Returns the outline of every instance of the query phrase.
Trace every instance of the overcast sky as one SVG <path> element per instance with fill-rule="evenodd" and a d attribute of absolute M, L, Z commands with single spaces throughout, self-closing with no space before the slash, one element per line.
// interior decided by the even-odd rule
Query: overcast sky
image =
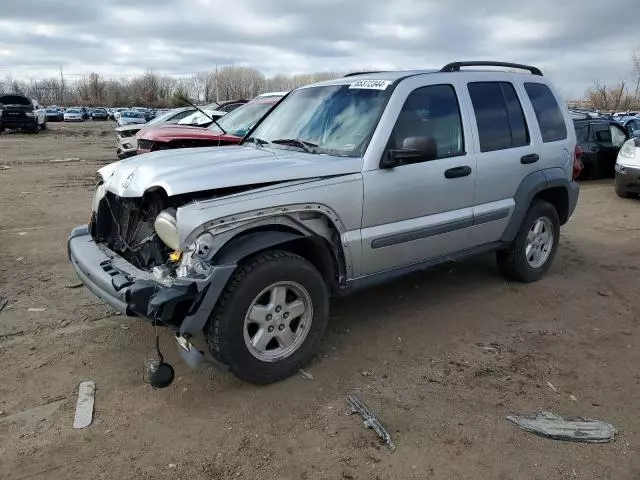
<path fill-rule="evenodd" d="M 267 74 L 390 68 L 403 69 L 438 67 L 453 60 L 490 59 L 534 64 L 555 81 L 566 97 L 581 97 L 593 80 L 613 83 L 630 76 L 630 51 L 640 45 L 639 0 L 542 0 L 530 1 L 494 0 L 49 0 L 0 0 L 0 78 L 10 73 L 19 78 L 35 78 L 57 74 L 60 65 L 68 76 L 96 71 L 107 77 L 128 76 L 150 69 L 162 74 L 181 75 L 214 69 L 216 65 L 235 63 L 255 67 Z"/>

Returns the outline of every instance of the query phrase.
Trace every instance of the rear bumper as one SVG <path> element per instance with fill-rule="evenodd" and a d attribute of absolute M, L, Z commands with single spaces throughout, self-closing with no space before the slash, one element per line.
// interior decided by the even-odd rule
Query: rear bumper
<path fill-rule="evenodd" d="M 567 218 L 571 217 L 576 207 L 578 201 L 579 195 L 579 183 L 575 181 L 569 182 L 569 187 L 568 191 L 569 195 L 569 209 Z"/>
<path fill-rule="evenodd" d="M 117 311 L 127 315 L 139 317 L 161 325 L 166 325 L 178 331 L 179 338 L 187 339 L 201 335 L 220 294 L 236 267 L 236 264 L 213 267 L 210 274 L 204 279 L 178 279 L 170 283 L 161 283 L 155 280 L 151 274 L 138 269 L 114 252 L 95 242 L 90 234 L 88 226 L 82 225 L 73 229 L 68 240 L 68 257 L 79 279 L 93 294 Z M 187 342 L 189 349 L 182 344 L 178 350 L 188 363 L 195 367 L 202 356 Z"/>
<path fill-rule="evenodd" d="M 10 129 L 37 128 L 38 123 L 37 117 L 25 117 L 17 118 L 5 117 L 0 118 L 0 127 Z"/>

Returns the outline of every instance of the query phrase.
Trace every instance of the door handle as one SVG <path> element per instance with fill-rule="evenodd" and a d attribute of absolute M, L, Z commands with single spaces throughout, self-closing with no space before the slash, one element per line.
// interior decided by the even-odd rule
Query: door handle
<path fill-rule="evenodd" d="M 450 179 L 454 178 L 458 178 L 467 176 L 471 174 L 472 170 L 469 166 L 461 166 L 447 169 L 444 173 L 445 178 Z"/>
<path fill-rule="evenodd" d="M 536 153 L 532 154 L 526 155 L 520 158 L 522 159 L 520 160 L 521 164 L 531 164 L 536 162 L 539 160 L 539 156 Z"/>

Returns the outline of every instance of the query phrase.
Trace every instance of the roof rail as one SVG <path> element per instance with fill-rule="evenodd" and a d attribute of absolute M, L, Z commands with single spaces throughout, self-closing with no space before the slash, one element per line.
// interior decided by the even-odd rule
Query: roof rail
<path fill-rule="evenodd" d="M 459 72 L 461 67 L 481 66 L 491 66 L 522 69 L 528 71 L 534 75 L 544 76 L 539 68 L 522 64 L 493 61 L 463 61 L 459 62 L 453 62 L 446 65 L 439 72 Z"/>
<path fill-rule="evenodd" d="M 367 74 L 381 73 L 383 71 L 360 71 L 358 72 L 352 72 L 345 75 L 344 76 L 344 77 L 348 77 Z"/>

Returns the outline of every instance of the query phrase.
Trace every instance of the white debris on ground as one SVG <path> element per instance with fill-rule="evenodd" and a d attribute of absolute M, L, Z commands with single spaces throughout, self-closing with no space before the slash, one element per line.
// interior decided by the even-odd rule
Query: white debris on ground
<path fill-rule="evenodd" d="M 79 384 L 78 398 L 73 425 L 73 429 L 81 429 L 89 426 L 92 422 L 93 411 L 94 405 L 95 385 L 94 381 L 86 381 Z"/>

